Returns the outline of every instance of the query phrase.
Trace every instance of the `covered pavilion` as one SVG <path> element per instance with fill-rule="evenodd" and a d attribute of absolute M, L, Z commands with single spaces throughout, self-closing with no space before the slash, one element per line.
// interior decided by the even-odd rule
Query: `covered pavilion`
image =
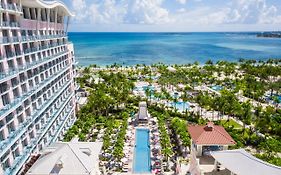
<path fill-rule="evenodd" d="M 191 149 L 196 151 L 195 152 L 196 156 L 209 155 L 210 155 L 210 151 L 227 150 L 229 145 L 235 145 L 236 143 L 232 138 L 222 126 L 215 125 L 211 122 L 208 123 L 208 124 L 204 126 L 196 125 L 189 125 L 188 127 L 188 131 L 191 137 L 192 142 L 191 140 L 192 146 L 191 144 Z"/>

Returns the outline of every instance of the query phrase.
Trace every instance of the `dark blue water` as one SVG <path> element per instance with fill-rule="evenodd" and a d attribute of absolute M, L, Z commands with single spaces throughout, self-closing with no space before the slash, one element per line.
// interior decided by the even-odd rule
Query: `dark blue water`
<path fill-rule="evenodd" d="M 210 59 L 214 61 L 222 60 L 235 61 L 239 60 L 240 58 L 251 59 L 281 58 L 281 39 L 273 38 L 258 38 L 255 33 L 69 33 L 70 40 L 74 43 L 76 58 L 80 65 L 85 66 L 92 64 L 97 64 L 102 66 L 117 63 L 126 65 L 145 64 L 151 64 L 160 62 L 170 64 L 179 64 L 192 63 L 196 61 L 203 63 Z"/>

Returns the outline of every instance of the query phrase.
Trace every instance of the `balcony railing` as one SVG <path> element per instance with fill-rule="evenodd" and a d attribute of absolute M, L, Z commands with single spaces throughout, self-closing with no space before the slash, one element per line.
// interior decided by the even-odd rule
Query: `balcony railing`
<path fill-rule="evenodd" d="M 11 37 L 3 36 L 5 37 L 0 38 L 0 43 L 6 44 L 9 43 L 19 42 L 20 41 L 19 37 L 15 36 Z"/>
<path fill-rule="evenodd" d="M 28 146 L 26 146 L 21 156 L 17 157 L 14 162 L 12 166 L 13 167 L 8 168 L 5 172 L 5 173 L 15 175 L 13 174 L 17 174 L 19 170 L 29 157 L 33 150 L 37 145 L 41 137 L 43 136 L 45 132 L 43 132 L 43 134 L 41 134 L 35 138 L 30 140 L 32 141 L 30 143 Z M 47 125 L 46 123 L 44 128 L 49 128 L 51 126 L 52 122 L 48 121 Z M 53 112 L 55 114 L 52 116 L 56 116 L 58 111 L 59 110 L 57 110 Z M 72 113 L 72 109 L 67 115 L 68 116 Z M 55 121 L 53 121 L 55 117 L 51 118 L 53 122 Z M 74 94 L 70 94 L 69 97 L 70 97 Z M 63 102 L 65 103 L 68 101 L 66 100 Z M 47 126 L 49 127 L 46 127 L 46 124 Z M 62 104 L 61 106 L 63 106 Z"/>
<path fill-rule="evenodd" d="M 0 26 L 5 27 L 18 28 L 20 27 L 20 23 L 16 22 L 2 21 L 2 25 Z"/>
<path fill-rule="evenodd" d="M 14 3 L 8 3 L 4 4 L 6 3 L 1 3 L 1 7 L 4 9 L 18 12 L 22 12 L 22 10 L 20 6 Z"/>
<path fill-rule="evenodd" d="M 65 82 L 61 87 L 64 87 L 62 88 L 53 94 L 52 98 L 51 98 L 46 101 L 39 107 L 35 110 L 33 111 L 31 115 L 27 120 L 20 124 L 16 131 L 15 131 L 12 133 L 10 133 L 9 137 L 1 142 L 0 143 L 0 157 L 9 149 L 11 145 L 13 145 L 16 140 L 18 140 L 24 132 L 26 132 L 27 129 L 29 125 L 33 123 L 36 119 L 38 117 L 39 117 L 42 112 L 46 110 L 59 95 L 64 92 L 64 90 L 68 87 L 71 82 L 72 81 L 67 81 L 69 82 Z M 72 94 L 73 96 L 73 93 Z"/>
<path fill-rule="evenodd" d="M 44 135 L 54 122 L 55 122 L 59 115 L 63 110 L 66 105 L 70 100 L 74 94 L 75 93 L 71 93 L 68 97 L 67 99 L 63 100 L 62 104 L 55 110 L 53 115 L 50 117 L 49 118 L 49 119 L 44 126 L 45 127 L 43 127 L 36 133 L 42 136 Z M 68 118 L 68 116 L 72 113 L 73 109 L 72 110 L 68 110 L 67 113 L 68 114 L 66 118 Z"/>
<path fill-rule="evenodd" d="M 58 72 L 54 74 L 48 78 L 44 80 L 35 86 L 30 90 L 17 99 L 14 99 L 12 102 L 12 103 L 6 105 L 2 108 L 0 112 L 1 116 L 8 111 L 13 108 L 19 106 L 24 100 L 25 102 L 26 97 L 29 97 L 32 93 L 33 95 L 34 91 L 38 91 L 42 88 L 45 87 L 46 84 L 50 83 L 53 79 L 57 77 L 58 74 L 62 75 L 60 74 L 69 67 L 67 66 L 65 67 Z M 17 71 L 14 72 L 10 74 L 12 74 L 16 72 L 19 72 Z"/>
<path fill-rule="evenodd" d="M 41 30 L 49 29 L 58 30 L 64 30 L 64 24 L 60 23 L 49 22 L 49 23 L 46 21 L 40 21 L 28 19 L 21 19 L 20 24 L 21 28 L 26 29 L 32 30 L 36 29 Z"/>
<path fill-rule="evenodd" d="M 56 47 L 65 45 L 67 42 L 60 42 L 58 43 L 50 44 L 43 46 L 39 46 L 37 49 L 36 47 L 30 48 L 24 50 L 24 54 L 27 54 L 39 51 L 42 51 L 46 49 L 50 49 Z"/>
<path fill-rule="evenodd" d="M 56 35 L 42 35 L 26 36 L 22 36 L 21 40 L 24 41 L 40 40 L 51 39 L 66 37 L 68 36 L 64 34 L 58 34 Z"/>
<path fill-rule="evenodd" d="M 68 51 L 64 50 L 66 51 L 63 51 L 51 56 L 45 57 L 43 59 L 32 62 L 28 64 L 24 65 L 12 70 L 8 70 L 10 71 L 4 73 L 0 73 L 0 78 L 2 79 L 7 78 L 16 74 L 20 73 L 20 71 L 25 71 L 31 68 L 36 65 L 41 64 L 41 63 L 51 61 L 49 60 L 54 59 L 58 57 L 59 56 L 63 56 L 64 53 L 65 55 Z M 11 56 L 14 56 L 15 54 L 11 52 L 10 51 Z M 10 58 L 9 55 L 8 58 Z"/>
<path fill-rule="evenodd" d="M 27 146 L 25 148 L 20 156 L 16 157 L 13 164 L 11 168 L 6 169 L 5 174 L 13 175 L 17 174 L 20 169 L 25 162 L 26 162 L 29 157 L 30 157 L 31 153 L 36 145 L 37 140 L 35 139 L 31 139 L 30 144 Z"/>
<path fill-rule="evenodd" d="M 65 124 L 69 118 L 69 117 L 72 113 L 74 111 L 74 107 L 73 106 L 70 110 L 70 113 L 68 110 L 68 114 L 66 118 L 65 116 L 65 119 L 60 123 L 58 128 L 55 130 L 55 134 L 53 136 L 52 140 L 49 142 L 51 143 L 55 142 L 59 134 L 63 128 Z"/>

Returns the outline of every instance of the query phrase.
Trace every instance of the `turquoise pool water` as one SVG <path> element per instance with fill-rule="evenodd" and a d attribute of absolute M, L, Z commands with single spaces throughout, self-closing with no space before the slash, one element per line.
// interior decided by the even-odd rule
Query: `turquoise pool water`
<path fill-rule="evenodd" d="M 149 134 L 149 130 L 147 129 L 136 129 L 136 143 L 134 151 L 133 171 L 133 173 L 150 173 L 151 169 L 150 152 Z"/>
<path fill-rule="evenodd" d="M 274 100 L 275 97 L 277 97 L 279 105 L 280 103 L 281 105 L 281 95 L 273 94 L 272 96 L 267 99 Z"/>
<path fill-rule="evenodd" d="M 211 88 L 216 91 L 219 91 L 223 89 L 223 87 L 219 85 L 214 85 L 216 86 L 212 86 Z"/>
<path fill-rule="evenodd" d="M 187 111 L 190 107 L 189 103 L 185 102 L 173 102 L 170 104 L 173 108 L 174 107 L 179 111 L 181 112 L 186 110 L 187 108 Z"/>

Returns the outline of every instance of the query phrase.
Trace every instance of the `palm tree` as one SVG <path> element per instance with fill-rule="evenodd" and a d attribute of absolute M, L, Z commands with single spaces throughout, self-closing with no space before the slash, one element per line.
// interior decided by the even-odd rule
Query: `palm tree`
<path fill-rule="evenodd" d="M 251 120 L 252 114 L 251 109 L 252 111 L 252 106 L 250 102 L 248 101 L 244 103 L 242 103 L 242 105 L 243 111 L 241 117 L 242 117 L 243 125 L 243 133 L 245 130 L 246 124 L 251 124 Z"/>

